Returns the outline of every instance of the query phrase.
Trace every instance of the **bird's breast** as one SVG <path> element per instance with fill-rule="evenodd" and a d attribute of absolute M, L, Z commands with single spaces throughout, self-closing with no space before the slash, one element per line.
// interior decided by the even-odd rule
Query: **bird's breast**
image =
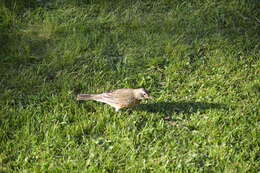
<path fill-rule="evenodd" d="M 122 109 L 123 107 L 127 108 L 128 107 L 132 107 L 140 103 L 140 100 L 134 99 L 128 99 L 127 102 L 121 104 Z"/>

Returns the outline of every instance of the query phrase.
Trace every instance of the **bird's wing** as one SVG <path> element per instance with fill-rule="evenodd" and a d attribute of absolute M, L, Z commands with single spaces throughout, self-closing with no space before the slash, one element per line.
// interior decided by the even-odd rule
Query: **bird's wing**
<path fill-rule="evenodd" d="M 124 105 L 128 105 L 129 104 L 129 100 L 131 100 L 133 96 L 132 95 L 131 90 L 124 89 L 121 89 L 106 93 L 99 94 L 94 97 L 94 100 L 108 104 L 116 108 L 116 107 L 120 107 Z"/>
<path fill-rule="evenodd" d="M 117 109 L 121 108 L 120 107 L 120 103 L 119 100 L 114 98 L 111 94 L 112 93 L 102 93 L 104 94 L 99 94 L 94 97 L 93 99 L 99 102 L 105 103 Z"/>

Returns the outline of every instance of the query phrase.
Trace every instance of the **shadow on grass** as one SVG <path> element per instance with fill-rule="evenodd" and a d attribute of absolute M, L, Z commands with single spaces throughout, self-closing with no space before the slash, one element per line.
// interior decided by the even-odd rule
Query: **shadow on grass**
<path fill-rule="evenodd" d="M 148 112 L 153 113 L 162 113 L 166 115 L 169 115 L 173 113 L 179 114 L 184 113 L 182 114 L 187 114 L 189 115 L 197 112 L 201 112 L 202 113 L 209 109 L 226 109 L 227 107 L 226 105 L 218 103 L 197 102 L 187 101 L 181 101 L 179 102 L 161 102 L 146 104 L 141 104 L 137 109 L 139 110 Z"/>

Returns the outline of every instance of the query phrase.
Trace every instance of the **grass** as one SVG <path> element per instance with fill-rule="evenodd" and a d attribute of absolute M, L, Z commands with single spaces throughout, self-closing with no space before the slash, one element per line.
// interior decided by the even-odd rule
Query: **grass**
<path fill-rule="evenodd" d="M 188 1 L 120 1 L 116 3 L 87 1 L 14 1 L 2 2 L 0 13 L 0 140 L 0 172 L 251 172 L 260 172 L 260 120 L 259 115 L 260 79 L 259 18 L 258 1 L 250 0 L 213 1 L 208 0 Z M 146 87 L 155 99 L 144 103 L 130 111 L 126 110 L 117 113 L 109 106 L 95 102 L 77 102 L 74 97 L 79 93 L 98 93 L 119 88 L 129 88 Z"/>

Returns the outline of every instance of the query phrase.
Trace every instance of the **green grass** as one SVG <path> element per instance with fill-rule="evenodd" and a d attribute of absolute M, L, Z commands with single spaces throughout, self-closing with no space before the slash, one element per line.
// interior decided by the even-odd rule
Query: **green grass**
<path fill-rule="evenodd" d="M 116 2 L 102 1 L 98 2 L 90 1 L 13 1 L 5 1 L 0 6 L 0 165 L 0 172 L 228 172 L 260 172 L 260 70 L 259 4 L 258 0 L 224 1 L 205 0 L 189 1 L 122 1 Z M 107 105 L 95 102 L 77 102 L 74 97 L 79 93 L 98 93 L 110 90 L 129 87 L 134 88 L 145 87 L 155 99 L 143 103 L 131 111 L 125 110 L 118 113 Z"/>

